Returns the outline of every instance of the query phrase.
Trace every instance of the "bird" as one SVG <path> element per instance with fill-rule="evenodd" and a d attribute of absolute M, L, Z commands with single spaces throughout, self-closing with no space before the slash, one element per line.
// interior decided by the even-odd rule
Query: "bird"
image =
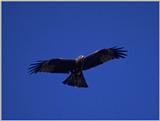
<path fill-rule="evenodd" d="M 29 69 L 29 73 L 31 74 L 41 72 L 56 73 L 69 74 L 69 75 L 63 82 L 63 84 L 74 87 L 81 88 L 87 88 L 88 86 L 88 85 L 84 77 L 83 72 L 87 70 L 102 64 L 111 60 L 117 59 L 124 58 L 127 56 L 126 52 L 128 51 L 124 50 L 124 47 L 120 47 L 114 46 L 115 47 L 101 49 L 94 52 L 89 55 L 85 56 L 81 55 L 74 59 L 55 58 L 47 60 L 42 60 L 35 62 L 37 63 L 30 64 Z"/>

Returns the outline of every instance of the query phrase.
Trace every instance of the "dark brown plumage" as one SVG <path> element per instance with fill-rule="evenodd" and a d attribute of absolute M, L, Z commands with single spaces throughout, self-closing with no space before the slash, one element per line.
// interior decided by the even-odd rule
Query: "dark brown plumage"
<path fill-rule="evenodd" d="M 84 87 L 84 88 L 88 87 L 82 72 L 83 70 L 87 70 L 94 67 L 104 63 L 105 62 L 109 61 L 114 59 L 125 58 L 127 50 L 123 50 L 123 47 L 120 48 L 114 47 L 111 48 L 106 49 L 102 49 L 91 54 L 85 57 L 84 56 L 80 56 L 76 59 L 62 59 L 58 58 L 49 60 L 39 61 L 37 63 L 33 64 L 30 65 L 29 69 L 31 74 L 34 73 L 41 72 L 58 73 L 71 73 L 70 75 L 63 83 L 71 86 L 80 87 Z"/>

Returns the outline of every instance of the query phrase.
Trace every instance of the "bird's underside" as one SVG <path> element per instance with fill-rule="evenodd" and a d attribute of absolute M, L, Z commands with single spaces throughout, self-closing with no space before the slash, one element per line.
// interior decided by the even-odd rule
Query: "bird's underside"
<path fill-rule="evenodd" d="M 102 49 L 91 54 L 85 57 L 83 56 L 81 56 L 76 59 L 63 59 L 57 58 L 48 60 L 40 61 L 34 64 L 31 64 L 29 68 L 31 74 L 34 73 L 42 72 L 57 73 L 70 73 L 70 74 L 66 80 L 62 82 L 64 83 L 62 84 L 66 84 L 70 86 L 76 87 L 80 87 L 87 88 L 88 86 L 83 75 L 83 72 L 81 71 L 87 70 L 94 67 L 104 63 L 105 62 L 109 61 L 114 59 L 125 58 L 126 54 L 127 51 L 122 48 L 112 47 L 114 48 Z"/>

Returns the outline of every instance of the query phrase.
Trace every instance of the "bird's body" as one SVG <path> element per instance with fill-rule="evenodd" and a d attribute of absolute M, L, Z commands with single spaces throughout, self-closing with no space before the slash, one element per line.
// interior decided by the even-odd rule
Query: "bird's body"
<path fill-rule="evenodd" d="M 84 56 L 80 56 L 76 59 L 75 63 L 75 67 L 71 70 L 71 75 L 64 81 L 62 82 L 65 84 L 67 84 L 71 86 L 84 87 L 88 87 L 88 86 L 83 75 L 82 69 L 83 70 L 84 61 L 85 57 Z"/>
<path fill-rule="evenodd" d="M 84 88 L 88 87 L 88 86 L 83 75 L 83 71 L 87 70 L 91 68 L 99 65 L 110 60 L 115 59 L 123 58 L 127 55 L 124 53 L 128 51 L 122 50 L 124 48 L 120 48 L 112 47 L 114 48 L 102 49 L 101 50 L 94 52 L 94 53 L 87 56 L 79 56 L 78 58 L 74 59 L 58 59 L 60 58 L 48 60 L 42 61 L 38 61 L 38 63 L 33 64 L 32 63 L 30 68 L 29 68 L 31 73 L 43 72 L 58 73 L 70 73 L 69 77 L 64 81 L 63 82 L 63 83 L 71 86 L 80 87 L 84 87 Z"/>

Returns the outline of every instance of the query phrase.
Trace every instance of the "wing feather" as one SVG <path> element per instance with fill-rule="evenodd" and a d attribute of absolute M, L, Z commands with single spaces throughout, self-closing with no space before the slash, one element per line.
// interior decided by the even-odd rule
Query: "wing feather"
<path fill-rule="evenodd" d="M 125 56 L 127 56 L 126 52 L 128 51 L 124 50 L 123 51 L 123 47 L 118 48 L 116 47 L 111 47 L 113 48 L 104 49 L 97 51 L 90 55 L 86 57 L 85 57 L 84 61 L 83 70 L 86 70 L 99 65 L 104 63 L 105 62 L 109 61 L 114 59 L 125 58 Z"/>
<path fill-rule="evenodd" d="M 37 61 L 39 62 L 30 65 L 29 69 L 31 74 L 33 73 L 42 72 L 57 73 L 69 73 L 71 69 L 72 70 L 74 68 L 75 64 L 75 60 L 69 59 L 50 59 L 52 60 Z"/>

